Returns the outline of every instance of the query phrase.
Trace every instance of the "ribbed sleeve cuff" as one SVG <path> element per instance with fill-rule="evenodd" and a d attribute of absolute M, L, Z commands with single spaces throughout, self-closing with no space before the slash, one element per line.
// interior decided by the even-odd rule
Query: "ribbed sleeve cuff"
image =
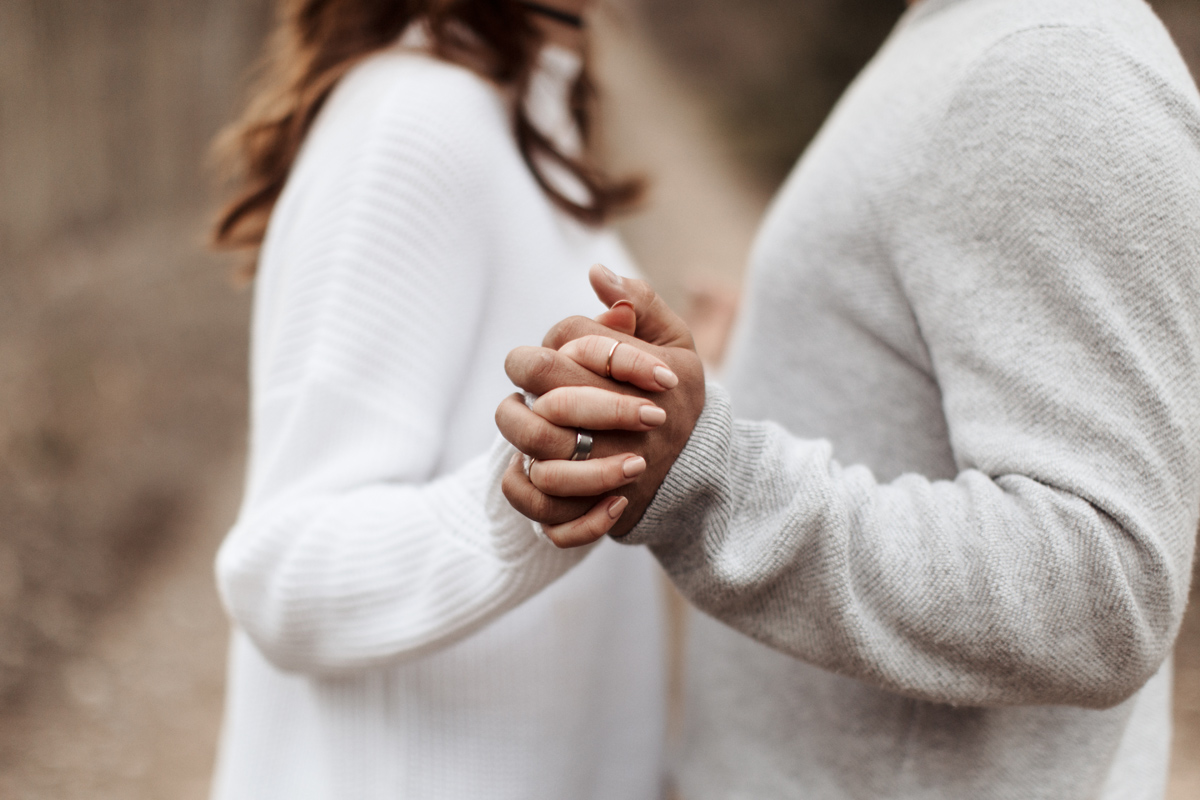
<path fill-rule="evenodd" d="M 631 532 L 616 541 L 631 545 L 655 545 L 667 543 L 700 531 L 705 515 L 718 506 L 727 484 L 725 469 L 730 459 L 733 436 L 733 417 L 728 393 L 718 384 L 709 381 L 706 386 L 706 403 L 689 439 L 639 523 Z"/>
<path fill-rule="evenodd" d="M 580 548 L 580 553 L 566 553 L 555 547 L 545 535 L 540 525 L 526 518 L 512 508 L 503 494 L 502 485 L 503 476 L 517 451 L 498 435 L 488 453 L 469 467 L 470 473 L 464 480 L 443 482 L 437 504 L 447 530 L 452 531 L 464 544 L 505 564 L 529 568 L 530 560 L 544 560 L 567 568 L 580 560 L 589 548 Z M 485 520 L 478 518 L 480 496 L 484 499 Z"/>

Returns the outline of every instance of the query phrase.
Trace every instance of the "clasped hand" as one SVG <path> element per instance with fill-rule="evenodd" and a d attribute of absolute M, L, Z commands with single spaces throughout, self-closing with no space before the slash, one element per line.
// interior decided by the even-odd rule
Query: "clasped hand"
<path fill-rule="evenodd" d="M 594 291 L 610 309 L 595 320 L 573 316 L 553 326 L 540 347 L 520 347 L 509 353 L 505 367 L 512 382 L 536 398 L 530 406 L 520 392 L 505 399 L 496 410 L 496 422 L 503 436 L 528 458 L 515 457 L 504 475 L 503 490 L 510 503 L 525 516 L 542 524 L 548 537 L 561 548 L 584 546 L 609 533 L 617 537 L 630 531 L 641 518 L 691 434 L 705 403 L 704 371 L 686 324 L 642 281 L 620 278 L 597 264 L 589 275 Z M 580 429 L 593 435 L 593 448 L 587 460 L 571 461 Z"/>

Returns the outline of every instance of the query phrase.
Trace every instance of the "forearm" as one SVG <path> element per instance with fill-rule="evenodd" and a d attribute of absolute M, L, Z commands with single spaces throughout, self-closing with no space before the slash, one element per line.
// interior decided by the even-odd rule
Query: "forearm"
<path fill-rule="evenodd" d="M 1192 530 L 1168 530 L 1109 515 L 1078 496 L 1021 476 L 990 477 L 968 469 L 954 482 L 931 482 L 913 474 L 881 486 L 864 467 L 844 468 L 832 459 L 828 443 L 795 439 L 773 424 L 735 422 L 720 387 L 709 387 L 710 400 L 691 440 L 638 527 L 623 541 L 649 544 L 681 591 L 701 609 L 760 641 L 811 663 L 907 695 L 938 702 L 977 705 L 1068 703 L 1089 706 L 1113 705 L 1136 690 L 1167 654 L 1181 615 L 1188 570 L 1172 538 L 1186 542 Z"/>
<path fill-rule="evenodd" d="M 337 673 L 418 657 L 461 639 L 528 599 L 570 569 L 587 551 L 561 551 L 536 539 L 531 524 L 509 508 L 499 492 L 499 478 L 512 449 L 499 445 L 446 478 L 422 485 L 377 484 L 335 493 L 285 496 L 250 512 L 234 528 L 218 556 L 217 573 L 222 597 L 232 618 L 275 665 L 288 670 L 319 674 Z"/>

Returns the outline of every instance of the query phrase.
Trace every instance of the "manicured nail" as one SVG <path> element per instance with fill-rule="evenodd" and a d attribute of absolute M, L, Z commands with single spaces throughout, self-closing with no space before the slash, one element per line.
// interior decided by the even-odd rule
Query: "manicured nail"
<path fill-rule="evenodd" d="M 639 418 L 642 423 L 649 426 L 658 426 L 665 422 L 667 416 L 665 410 L 655 405 L 644 405 L 639 410 Z"/>
<path fill-rule="evenodd" d="M 662 366 L 654 367 L 653 374 L 656 382 L 665 389 L 671 389 L 678 385 L 679 380 L 676 374 L 667 368 Z"/>
<path fill-rule="evenodd" d="M 622 286 L 622 279 L 606 267 L 607 266 L 600 265 L 603 273 L 605 277 L 613 286 L 618 287 Z"/>
<path fill-rule="evenodd" d="M 628 504 L 628 499 L 624 497 L 616 497 L 610 501 L 607 508 L 607 512 L 611 519 L 615 520 L 619 519 Z"/>
<path fill-rule="evenodd" d="M 636 456 L 625 460 L 622 466 L 622 472 L 625 478 L 633 478 L 645 472 L 647 468 L 647 461 L 642 457 Z"/>

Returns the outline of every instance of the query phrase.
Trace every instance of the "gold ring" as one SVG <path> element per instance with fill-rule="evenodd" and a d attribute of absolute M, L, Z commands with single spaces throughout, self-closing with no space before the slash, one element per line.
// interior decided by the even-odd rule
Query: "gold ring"
<path fill-rule="evenodd" d="M 614 354 L 621 343 L 620 341 L 616 341 L 609 352 L 606 363 L 606 377 L 610 379 L 612 378 L 612 366 Z"/>

